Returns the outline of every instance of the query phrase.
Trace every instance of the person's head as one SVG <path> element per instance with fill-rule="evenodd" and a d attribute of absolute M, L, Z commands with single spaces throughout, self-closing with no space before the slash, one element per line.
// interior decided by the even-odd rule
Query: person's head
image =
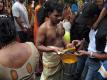
<path fill-rule="evenodd" d="M 3 0 L 0 0 L 0 12 L 4 10 L 4 4 Z"/>
<path fill-rule="evenodd" d="M 23 3 L 25 0 L 19 0 L 19 2 Z"/>
<path fill-rule="evenodd" d="M 39 4 L 42 5 L 44 1 L 45 0 L 39 0 Z"/>
<path fill-rule="evenodd" d="M 70 18 L 71 12 L 69 4 L 66 4 L 64 9 L 63 12 L 63 18 L 69 20 Z"/>
<path fill-rule="evenodd" d="M 56 25 L 58 23 L 62 20 L 63 6 L 63 5 L 55 1 L 47 1 L 46 10 L 48 16 L 51 22 Z"/>
<path fill-rule="evenodd" d="M 13 24 L 13 23 L 9 17 L 5 16 L 4 17 L 0 15 L 0 48 L 1 48 L 11 43 L 12 42 L 14 42 L 16 38 L 16 30 L 14 25 Z"/>
<path fill-rule="evenodd" d="M 104 4 L 104 0 L 96 0 L 95 3 L 99 8 L 102 8 Z"/>

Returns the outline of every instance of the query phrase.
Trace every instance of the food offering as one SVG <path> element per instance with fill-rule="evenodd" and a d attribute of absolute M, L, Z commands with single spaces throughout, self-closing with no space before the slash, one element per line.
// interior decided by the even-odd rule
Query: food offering
<path fill-rule="evenodd" d="M 65 49 L 61 52 L 57 53 L 61 55 L 61 60 L 62 58 L 63 63 L 68 63 L 69 64 L 76 63 L 78 61 L 77 56 L 79 56 L 79 54 L 78 52 L 75 47 L 73 48 L 69 48 Z M 75 52 L 78 53 L 78 54 L 74 54 Z"/>

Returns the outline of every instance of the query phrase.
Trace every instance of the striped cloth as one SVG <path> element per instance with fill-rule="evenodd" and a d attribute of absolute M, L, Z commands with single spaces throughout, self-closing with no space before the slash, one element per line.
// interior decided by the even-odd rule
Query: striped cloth
<path fill-rule="evenodd" d="M 98 75 L 97 76 L 98 80 L 107 80 L 107 59 L 106 62 L 105 60 L 98 71 Z"/>

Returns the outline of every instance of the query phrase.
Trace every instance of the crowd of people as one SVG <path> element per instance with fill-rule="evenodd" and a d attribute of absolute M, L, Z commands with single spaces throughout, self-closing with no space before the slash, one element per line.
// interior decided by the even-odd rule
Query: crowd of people
<path fill-rule="evenodd" d="M 47 1 L 39 0 L 39 4 L 35 6 L 30 3 L 28 4 L 31 4 L 32 14 L 34 15 L 33 22 L 33 26 L 29 20 L 28 10 L 24 4 L 24 0 L 14 0 L 14 2 L 11 9 L 10 8 L 11 15 L 7 13 L 5 9 L 4 0 L 0 0 L 0 80 L 37 80 L 38 75 L 40 78 L 40 80 L 107 80 L 107 26 L 107 0 L 84 0 L 82 6 L 77 4 L 76 3 L 71 6 L 68 4 L 61 3 L 60 1 L 56 0 L 45 0 Z M 77 60 L 76 62 L 72 63 L 64 63 L 62 59 L 62 55 L 65 54 L 71 54 L 71 52 L 66 53 L 66 52 L 62 53 L 66 49 L 72 49 L 70 48 L 74 48 L 76 49 L 72 54 L 76 56 Z M 70 55 L 71 57 L 72 59 L 72 55 Z"/>

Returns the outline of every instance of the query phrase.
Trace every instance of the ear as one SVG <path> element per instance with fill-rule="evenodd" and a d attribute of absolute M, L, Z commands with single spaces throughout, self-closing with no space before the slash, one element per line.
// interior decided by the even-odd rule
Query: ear
<path fill-rule="evenodd" d="M 51 16 L 52 13 L 50 12 L 48 12 L 48 17 Z"/>
<path fill-rule="evenodd" d="M 48 16 L 52 15 L 51 14 L 51 12 L 48 12 Z"/>

